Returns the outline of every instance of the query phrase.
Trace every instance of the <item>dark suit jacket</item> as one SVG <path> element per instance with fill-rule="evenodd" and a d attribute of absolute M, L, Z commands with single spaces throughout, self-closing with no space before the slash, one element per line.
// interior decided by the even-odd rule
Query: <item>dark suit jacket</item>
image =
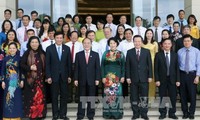
<path fill-rule="evenodd" d="M 56 47 L 56 45 L 54 44 L 47 47 L 46 54 L 46 78 L 49 79 L 47 78 L 52 78 L 52 81 L 57 82 L 59 79 L 59 75 L 61 75 L 62 80 L 67 82 L 67 78 L 70 77 L 71 77 L 71 59 L 70 48 L 68 46 L 64 45 L 62 45 L 62 53 L 61 62 L 59 59 Z"/>
<path fill-rule="evenodd" d="M 152 71 L 152 62 L 150 52 L 148 49 L 142 48 L 141 48 L 139 61 L 137 60 L 136 49 L 134 48 L 129 50 L 128 49 L 126 60 L 126 77 L 131 79 L 132 82 L 148 82 L 148 78 L 153 78 Z"/>
<path fill-rule="evenodd" d="M 85 53 L 84 51 L 80 51 L 80 52 L 76 54 L 75 63 L 75 68 L 74 79 L 79 81 L 79 86 L 86 86 L 86 82 L 89 86 L 95 86 L 95 80 L 99 80 L 101 79 L 100 74 L 101 76 L 100 69 L 100 64 L 99 57 L 98 53 L 94 52 L 95 51 L 90 51 L 89 60 L 88 64 L 86 64 Z"/>
<path fill-rule="evenodd" d="M 164 51 L 161 51 L 157 53 L 155 57 L 154 66 L 154 71 L 155 81 L 160 81 L 162 83 L 166 80 L 167 74 L 167 66 L 166 59 Z M 178 56 L 175 52 L 171 51 L 170 54 L 170 65 L 169 70 L 170 80 L 171 84 L 175 84 L 176 82 L 180 81 L 179 65 L 178 62 Z"/>
<path fill-rule="evenodd" d="M 175 45 L 175 52 L 177 53 L 179 49 L 183 48 L 184 46 L 183 42 L 183 38 L 180 38 L 176 40 Z M 192 46 L 200 50 L 199 41 L 197 39 L 193 38 L 193 41 Z"/>

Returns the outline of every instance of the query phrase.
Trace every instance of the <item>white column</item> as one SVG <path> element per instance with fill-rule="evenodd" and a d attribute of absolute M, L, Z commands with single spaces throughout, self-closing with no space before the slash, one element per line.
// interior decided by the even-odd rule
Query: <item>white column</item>
<path fill-rule="evenodd" d="M 185 7 L 186 17 L 184 18 L 188 19 L 187 18 L 190 14 L 194 14 L 196 17 L 197 21 L 197 25 L 200 26 L 200 13 L 199 15 L 200 7 L 200 0 L 185 0 Z"/>
<path fill-rule="evenodd" d="M 11 20 L 14 20 L 16 17 L 16 0 L 1 0 L 0 3 L 1 1 L 0 6 L 0 21 L 3 21 L 4 19 L 4 10 L 6 9 L 10 9 L 12 11 L 12 15 Z"/>

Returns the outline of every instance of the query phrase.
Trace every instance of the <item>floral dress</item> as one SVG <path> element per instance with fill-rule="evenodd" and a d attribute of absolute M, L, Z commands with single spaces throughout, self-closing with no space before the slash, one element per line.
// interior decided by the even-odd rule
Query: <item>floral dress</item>
<path fill-rule="evenodd" d="M 6 118 L 22 118 L 23 116 L 22 96 L 22 91 L 20 87 L 19 86 L 20 81 L 23 80 L 24 80 L 24 76 L 20 73 L 19 63 L 20 59 L 20 56 L 18 55 L 13 56 L 9 55 L 5 57 L 2 64 L 2 69 L 1 73 L 2 79 L 5 83 L 6 85 L 6 87 L 4 91 L 3 104 L 3 117 Z"/>
<path fill-rule="evenodd" d="M 114 51 L 114 54 L 110 54 L 111 51 L 109 49 L 107 52 L 106 50 L 102 57 L 101 70 L 102 74 L 102 78 L 106 78 L 106 81 L 104 85 L 104 90 L 103 97 L 104 95 L 103 104 L 103 117 L 107 119 L 119 119 L 123 117 L 123 102 L 122 87 L 122 83 L 120 83 L 120 80 L 123 76 L 124 78 L 125 71 L 125 59 L 123 53 L 119 51 L 118 50 Z"/>

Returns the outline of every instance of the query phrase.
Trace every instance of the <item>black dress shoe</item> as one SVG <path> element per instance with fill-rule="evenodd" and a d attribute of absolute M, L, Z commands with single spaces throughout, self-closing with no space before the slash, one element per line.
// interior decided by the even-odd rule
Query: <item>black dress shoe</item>
<path fill-rule="evenodd" d="M 175 115 L 169 115 L 168 117 L 172 119 L 177 119 L 179 118 Z"/>
<path fill-rule="evenodd" d="M 53 116 L 52 120 L 57 120 L 58 118 L 58 116 Z"/>
<path fill-rule="evenodd" d="M 132 115 L 132 120 L 134 120 L 139 118 L 139 115 L 134 115 L 133 117 Z"/>
<path fill-rule="evenodd" d="M 188 114 L 184 114 L 182 118 L 183 119 L 187 119 L 188 118 Z"/>
<path fill-rule="evenodd" d="M 83 120 L 81 118 L 77 118 L 76 120 Z"/>
<path fill-rule="evenodd" d="M 141 116 L 141 118 L 143 118 L 145 120 L 149 120 L 148 116 L 146 114 L 145 116 Z"/>
<path fill-rule="evenodd" d="M 166 115 L 161 115 L 160 114 L 159 119 L 165 119 L 166 117 Z"/>
<path fill-rule="evenodd" d="M 189 119 L 194 119 L 194 115 L 192 114 L 190 114 L 189 117 Z"/>
<path fill-rule="evenodd" d="M 67 120 L 69 120 L 69 118 L 65 116 L 61 117 L 60 118 L 60 119 Z"/>

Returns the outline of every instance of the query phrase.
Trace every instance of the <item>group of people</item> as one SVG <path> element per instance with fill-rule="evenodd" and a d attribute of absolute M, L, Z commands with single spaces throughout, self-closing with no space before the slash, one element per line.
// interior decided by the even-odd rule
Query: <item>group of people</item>
<path fill-rule="evenodd" d="M 167 114 L 166 102 L 165 98 L 169 97 L 171 105 L 168 112 L 168 117 L 174 119 L 179 119 L 176 115 L 176 107 L 177 93 L 179 93 L 181 101 L 181 106 L 183 113 L 182 119 L 194 119 L 195 115 L 197 86 L 199 82 L 200 70 L 200 50 L 199 32 L 195 15 L 190 15 L 186 21 L 184 9 L 178 12 L 179 16 L 178 21 L 174 22 L 175 17 L 171 14 L 167 15 L 167 23 L 162 27 L 159 25 L 161 20 L 159 16 L 155 16 L 153 20 L 153 26 L 149 28 L 142 27 L 142 17 L 138 15 L 135 19 L 135 27 L 126 24 L 126 15 L 120 16 L 120 25 L 113 24 L 113 14 L 109 13 L 106 16 L 106 25 L 103 20 L 98 20 L 96 25 L 92 23 L 92 15 L 87 15 L 85 19 L 85 24 L 80 23 L 80 18 L 77 14 L 72 17 L 69 13 L 64 18 L 60 17 L 56 23 L 52 24 L 49 16 L 45 16 L 43 21 L 39 20 L 37 11 L 31 11 L 31 19 L 28 15 L 24 15 L 24 10 L 20 8 L 17 11 L 18 18 L 14 21 L 10 20 L 11 16 L 11 12 L 8 8 L 4 12 L 5 21 L 3 21 L 0 36 L 0 47 L 1 45 L 0 55 L 1 67 L 0 71 L 1 75 L 0 106 L 2 111 L 4 120 L 27 118 L 32 119 L 45 119 L 47 112 L 47 103 L 52 102 L 52 120 L 62 119 L 68 120 L 67 113 L 67 103 L 75 102 L 78 103 L 77 116 L 77 120 L 85 119 L 85 108 L 87 111 L 86 117 L 91 120 L 95 118 L 95 103 L 98 103 L 98 86 L 101 84 L 103 100 L 103 118 L 108 119 L 122 119 L 124 114 L 123 109 L 123 99 L 129 95 L 128 88 L 130 86 L 130 101 L 133 114 L 132 119 L 142 118 L 148 120 L 148 112 L 149 104 L 152 104 L 156 98 L 156 87 L 158 87 L 160 100 L 159 110 L 160 114 L 159 119 L 165 119 Z M 84 107 L 87 103 L 87 109 Z M 190 106 L 187 105 L 190 101 Z"/>

